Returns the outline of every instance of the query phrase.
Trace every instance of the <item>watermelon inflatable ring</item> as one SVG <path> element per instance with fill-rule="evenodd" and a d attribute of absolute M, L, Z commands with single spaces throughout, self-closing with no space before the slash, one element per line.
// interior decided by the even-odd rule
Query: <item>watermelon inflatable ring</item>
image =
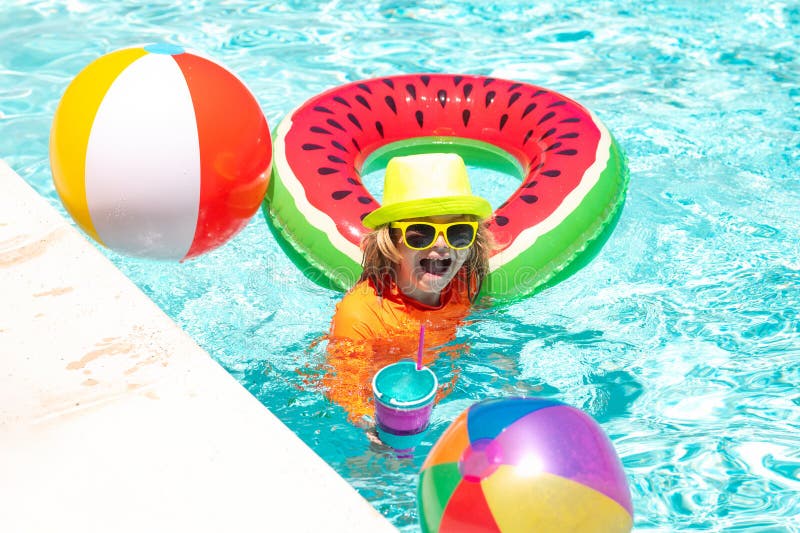
<path fill-rule="evenodd" d="M 594 256 L 610 234 L 620 214 L 628 178 L 624 155 L 608 130 L 590 111 L 565 96 L 533 85 L 488 77 L 445 74 L 421 74 L 378 78 L 347 84 L 320 94 L 299 107 L 279 124 L 274 134 L 274 167 L 265 202 L 265 216 L 279 243 L 309 278 L 329 288 L 348 290 L 361 273 L 360 239 L 368 231 L 360 221 L 379 205 L 362 183 L 361 174 L 384 167 L 391 157 L 415 153 L 454 152 L 462 156 L 468 164 L 510 173 L 521 178 L 520 186 L 494 213 L 488 225 L 500 247 L 490 259 L 490 271 L 482 289 L 496 300 L 507 300 L 532 294 L 569 276 Z"/>

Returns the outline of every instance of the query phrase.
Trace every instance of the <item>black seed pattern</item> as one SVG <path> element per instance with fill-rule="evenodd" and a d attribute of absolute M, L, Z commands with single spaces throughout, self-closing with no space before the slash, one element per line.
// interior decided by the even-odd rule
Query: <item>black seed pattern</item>
<path fill-rule="evenodd" d="M 367 100 L 361 95 L 357 95 L 355 98 L 360 104 L 369 110 L 371 110 L 371 108 Z"/>
<path fill-rule="evenodd" d="M 333 119 L 329 119 L 325 121 L 331 126 L 342 131 L 346 131 L 344 127 L 339 123 Z"/>
<path fill-rule="evenodd" d="M 544 134 L 539 130 L 539 141 L 556 139 L 543 152 L 553 152 L 558 155 L 571 156 L 579 152 L 575 149 L 562 149 L 562 140 L 579 138 L 579 133 L 573 132 L 558 134 L 557 128 L 549 128 Z M 507 86 L 508 99 L 506 109 L 516 104 L 523 95 L 517 90 L 525 84 L 514 83 Z M 466 81 L 464 76 L 453 76 L 454 87 L 462 87 L 461 91 L 465 99 L 469 99 L 474 88 L 473 84 Z M 531 171 L 531 176 L 559 177 L 563 171 L 553 169 L 538 173 L 545 163 L 540 163 Z M 346 170 L 323 166 L 317 169 L 318 173 L 324 176 L 339 173 L 345 174 Z M 448 102 L 448 91 L 440 88 L 436 93 L 436 99 L 444 109 Z M 390 95 L 384 97 L 384 102 L 394 115 L 398 114 L 397 101 Z M 330 196 L 335 200 L 341 200 L 351 195 L 355 191 L 349 190 L 336 190 Z M 486 108 L 493 104 L 497 96 L 496 91 L 492 90 L 485 93 L 484 104 Z M 527 204 L 531 205 L 539 201 L 539 196 L 532 194 L 522 194 L 518 197 Z M 537 108 L 537 103 L 529 101 L 522 112 L 520 119 L 524 119 Z M 556 113 L 551 110 L 538 118 L 537 127 L 556 117 Z M 368 110 L 372 111 L 369 99 L 359 94 L 355 96 L 355 101 Z M 363 128 L 355 113 L 347 113 L 347 120 L 362 132 Z M 404 85 L 408 96 L 416 102 L 417 92 L 414 84 L 408 83 Z M 342 123 L 332 118 L 325 121 L 329 128 L 346 131 Z M 308 151 L 326 149 L 323 145 L 309 142 L 301 145 L 302 149 Z M 500 228 L 511 222 L 507 216 L 497 215 L 492 219 Z M 468 127 L 471 119 L 471 110 L 465 109 L 460 113 L 464 127 Z M 310 129 L 312 133 L 333 135 L 332 130 L 313 125 Z M 333 164 L 346 165 L 345 158 L 329 154 L 326 158 Z M 357 203 L 367 206 L 375 201 L 371 197 L 356 195 Z M 420 128 L 424 128 L 424 112 L 419 110 L 414 113 L 415 119 Z M 324 105 L 318 105 L 313 107 L 314 111 L 331 115 L 336 113 Z M 499 129 L 503 130 L 510 118 L 509 113 L 503 113 L 499 119 Z M 334 139 L 330 145 L 345 153 L 349 153 L 349 148 Z M 525 192 L 530 191 L 540 183 L 536 179 L 522 185 Z M 375 121 L 375 127 L 381 138 L 385 138 L 384 125 L 379 121 Z M 348 108 L 353 108 L 349 102 L 337 95 L 332 100 Z M 348 177 L 346 181 L 350 186 L 363 187 L 362 183 L 354 177 Z M 572 124 L 581 122 L 580 118 L 570 117 L 558 121 L 559 123 Z M 547 105 L 547 109 L 565 106 L 568 102 L 560 100 Z M 374 94 L 369 85 L 361 83 L 356 86 L 365 93 Z M 426 88 L 430 85 L 431 76 L 423 75 L 418 77 Z M 392 79 L 382 79 L 382 83 L 394 91 L 396 85 Z M 523 146 L 529 141 L 535 132 L 532 128 L 524 135 Z M 486 77 L 482 82 L 483 87 L 487 87 L 497 80 Z M 360 152 L 361 148 L 355 138 L 350 139 L 356 150 Z M 532 97 L 538 97 L 549 92 L 544 90 L 537 90 Z M 371 211 L 367 211 L 359 216 L 362 221 Z"/>
<path fill-rule="evenodd" d="M 542 116 L 542 117 L 536 125 L 540 125 L 553 117 L 556 114 L 553 112 L 549 112 Z"/>
<path fill-rule="evenodd" d="M 394 99 L 390 96 L 387 95 L 385 98 L 385 102 L 395 115 L 397 114 L 397 108 Z"/>
<path fill-rule="evenodd" d="M 533 133 L 533 130 L 527 130 L 529 131 L 525 134 L 524 139 L 522 145 L 526 144 L 528 140 L 529 140 Z"/>
<path fill-rule="evenodd" d="M 545 152 L 555 149 L 559 148 L 562 144 L 561 142 L 555 142 L 555 143 L 547 147 L 544 151 Z"/>
<path fill-rule="evenodd" d="M 353 124 L 361 131 L 363 131 L 363 129 L 360 123 L 360 122 L 354 114 L 348 112 L 347 116 L 348 120 Z"/>
<path fill-rule="evenodd" d="M 521 117 L 523 119 L 538 106 L 537 105 L 536 103 L 532 103 L 527 106 L 526 107 Z"/>
<path fill-rule="evenodd" d="M 370 214 L 369 212 L 365 213 L 362 213 L 360 216 L 360 220 L 362 220 L 362 222 L 364 218 Z"/>

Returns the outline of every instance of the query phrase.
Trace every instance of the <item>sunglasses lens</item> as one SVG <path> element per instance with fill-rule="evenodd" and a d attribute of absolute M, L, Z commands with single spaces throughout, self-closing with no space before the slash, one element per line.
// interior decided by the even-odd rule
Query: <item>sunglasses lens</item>
<path fill-rule="evenodd" d="M 464 248 L 468 247 L 473 241 L 475 237 L 475 231 L 472 225 L 468 224 L 453 224 L 447 230 L 447 239 L 451 247 L 455 249 Z"/>
<path fill-rule="evenodd" d="M 421 224 L 412 224 L 407 227 L 405 233 L 405 239 L 406 243 L 410 248 L 419 249 L 423 249 L 429 247 L 434 241 L 436 234 L 436 229 L 431 225 L 419 223 Z"/>

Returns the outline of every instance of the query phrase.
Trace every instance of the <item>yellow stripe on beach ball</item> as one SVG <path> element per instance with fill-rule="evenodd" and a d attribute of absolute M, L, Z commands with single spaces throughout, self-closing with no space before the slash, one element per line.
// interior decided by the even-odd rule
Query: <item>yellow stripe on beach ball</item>
<path fill-rule="evenodd" d="M 50 148 L 50 159 L 55 186 L 67 210 L 77 223 L 98 242 L 102 243 L 92 222 L 86 198 L 85 181 L 86 155 L 89 138 L 97 111 L 107 91 L 119 74 L 135 61 L 148 53 L 142 48 L 132 48 L 116 51 L 103 57 L 87 66 L 69 85 L 56 110 L 51 131 Z"/>
<path fill-rule="evenodd" d="M 562 477 L 544 472 L 534 473 L 535 479 L 520 473 L 516 467 L 502 464 L 496 472 L 481 482 L 486 500 L 500 530 L 504 532 L 521 531 L 535 531 L 539 533 L 628 533 L 632 527 L 632 518 L 624 508 L 609 497 L 582 484 Z"/>

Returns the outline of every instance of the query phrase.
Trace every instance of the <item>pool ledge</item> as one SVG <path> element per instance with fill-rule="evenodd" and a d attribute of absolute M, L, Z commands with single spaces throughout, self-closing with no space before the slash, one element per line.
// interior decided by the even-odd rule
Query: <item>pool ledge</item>
<path fill-rule="evenodd" d="M 0 502 L 0 531 L 194 531 L 313 531 L 380 532 L 397 530 L 329 466 L 240 385 L 24 181 L 0 159 Z"/>

